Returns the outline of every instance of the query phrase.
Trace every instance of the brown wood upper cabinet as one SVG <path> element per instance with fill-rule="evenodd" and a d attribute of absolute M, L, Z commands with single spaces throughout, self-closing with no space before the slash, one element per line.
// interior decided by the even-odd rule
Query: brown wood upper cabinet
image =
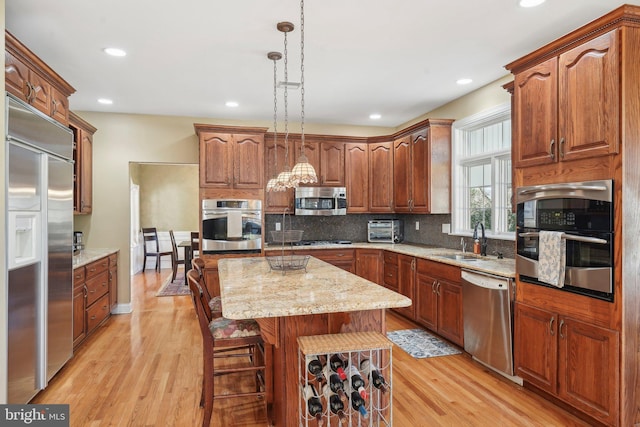
<path fill-rule="evenodd" d="M 369 153 L 367 143 L 345 143 L 345 183 L 347 199 L 347 213 L 360 213 L 369 212 Z"/>
<path fill-rule="evenodd" d="M 308 184 L 310 186 L 345 186 L 345 155 L 343 142 L 321 141 L 311 141 L 305 139 L 305 145 L 304 149 L 305 155 L 308 159 L 310 164 L 314 166 L 318 179 L 318 183 Z M 296 135 L 295 148 L 295 156 L 291 160 L 291 168 L 296 163 L 302 151 L 301 140 Z"/>
<path fill-rule="evenodd" d="M 619 91 L 620 74 L 618 48 L 618 30 L 613 30 L 563 53 L 515 74 L 513 121 L 513 133 L 514 167 L 526 167 L 618 153 L 619 147 Z"/>
<path fill-rule="evenodd" d="M 393 142 L 379 142 L 368 144 L 369 156 L 369 212 L 377 213 L 380 212 L 393 212 Z"/>
<path fill-rule="evenodd" d="M 69 127 L 72 131 L 73 135 L 74 182 L 74 214 L 88 214 L 92 212 L 92 188 L 93 135 L 98 130 L 73 112 L 69 112 Z"/>
<path fill-rule="evenodd" d="M 285 162 L 286 147 L 284 142 L 284 138 L 279 137 L 275 142 L 272 134 L 268 134 L 265 138 L 265 155 L 266 159 L 265 176 L 265 183 L 279 174 L 283 169 Z M 294 207 L 294 189 L 287 189 L 289 190 L 275 192 L 271 191 L 265 192 L 265 213 L 283 213 L 286 208 L 292 214 Z"/>
<path fill-rule="evenodd" d="M 427 128 L 412 133 L 394 141 L 393 177 L 394 197 L 394 211 L 402 213 L 450 213 L 450 166 L 451 120 L 445 120 L 439 121 L 429 120 Z"/>
<path fill-rule="evenodd" d="M 68 97 L 75 92 L 75 89 L 11 34 L 5 30 L 5 90 L 66 126 L 69 122 L 69 108 Z"/>
<path fill-rule="evenodd" d="M 200 151 L 200 187 L 226 189 L 260 189 L 264 187 L 264 135 L 267 128 L 238 128 L 195 124 L 194 126 L 199 137 Z"/>

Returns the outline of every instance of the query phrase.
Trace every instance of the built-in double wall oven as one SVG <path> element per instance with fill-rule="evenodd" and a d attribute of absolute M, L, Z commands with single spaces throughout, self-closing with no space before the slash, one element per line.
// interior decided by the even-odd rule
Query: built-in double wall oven
<path fill-rule="evenodd" d="M 262 205 L 261 200 L 233 199 L 204 199 L 202 203 L 202 250 L 204 254 L 222 254 L 237 253 L 241 254 L 260 253 L 262 248 Z"/>
<path fill-rule="evenodd" d="M 541 231 L 561 232 L 566 244 L 566 264 L 563 290 L 613 302 L 614 295 L 613 276 L 614 239 L 613 218 L 613 180 L 600 180 L 600 181 L 578 182 L 522 187 L 517 189 L 516 271 L 521 281 L 546 286 L 551 286 L 538 280 L 539 236 Z"/>

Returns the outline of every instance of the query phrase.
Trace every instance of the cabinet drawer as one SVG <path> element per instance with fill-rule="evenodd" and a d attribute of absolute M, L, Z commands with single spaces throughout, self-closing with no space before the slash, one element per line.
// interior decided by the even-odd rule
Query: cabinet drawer
<path fill-rule="evenodd" d="M 386 264 L 384 266 L 384 280 L 383 280 L 385 287 L 386 287 L 397 292 L 399 288 L 398 285 L 398 268 L 396 265 Z"/>
<path fill-rule="evenodd" d="M 117 254 L 113 254 L 108 257 L 109 261 L 109 268 L 116 266 L 117 266 Z"/>
<path fill-rule="evenodd" d="M 392 264 L 397 265 L 398 259 L 398 254 L 388 251 L 384 251 L 384 263 Z"/>
<path fill-rule="evenodd" d="M 461 269 L 458 267 L 443 263 L 436 262 L 422 259 L 417 259 L 417 271 L 435 277 L 449 280 L 455 283 L 459 283 L 461 279 Z"/>
<path fill-rule="evenodd" d="M 77 268 L 73 270 L 73 281 L 74 287 L 76 287 L 83 284 L 85 280 L 85 267 L 83 266 Z"/>
<path fill-rule="evenodd" d="M 109 266 L 109 259 L 110 258 L 106 257 L 93 262 L 86 265 L 86 280 L 96 276 L 102 272 L 107 270 Z"/>
<path fill-rule="evenodd" d="M 324 250 L 317 250 L 303 251 L 304 254 L 307 254 L 327 262 L 352 260 L 355 258 L 355 249 L 326 249 Z"/>
<path fill-rule="evenodd" d="M 108 288 L 109 278 L 108 271 L 105 270 L 97 276 L 93 278 L 87 280 L 86 284 L 87 290 L 87 304 L 88 306 L 94 303 L 95 301 L 108 292 Z"/>
<path fill-rule="evenodd" d="M 104 295 L 103 297 L 98 300 L 92 305 L 87 309 L 87 328 L 88 332 L 89 332 L 96 328 L 103 320 L 107 318 L 110 312 L 109 305 L 109 300 L 108 295 Z"/>

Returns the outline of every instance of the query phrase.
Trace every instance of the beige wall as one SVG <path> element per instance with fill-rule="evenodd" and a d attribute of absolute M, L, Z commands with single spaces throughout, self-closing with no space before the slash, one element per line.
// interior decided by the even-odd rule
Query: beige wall
<path fill-rule="evenodd" d="M 156 164 L 138 164 L 138 178 L 132 180 L 140 186 L 140 221 L 141 227 L 154 227 L 161 231 L 197 231 L 199 227 L 199 168 L 197 164 L 191 165 Z"/>

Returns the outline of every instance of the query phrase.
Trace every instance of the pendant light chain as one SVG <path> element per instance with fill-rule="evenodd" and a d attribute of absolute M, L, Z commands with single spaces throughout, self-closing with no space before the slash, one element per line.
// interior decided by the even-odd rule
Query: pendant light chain
<path fill-rule="evenodd" d="M 301 29 L 301 58 L 300 62 L 301 66 L 301 153 L 303 157 L 305 153 L 305 135 L 304 131 L 305 115 L 305 97 L 304 74 L 304 0 L 301 0 L 300 5 L 301 3 L 300 25 Z"/>
<path fill-rule="evenodd" d="M 274 123 L 273 128 L 274 126 L 274 144 L 275 172 L 277 175 L 278 167 L 278 158 L 277 135 L 277 60 L 275 57 L 273 60 L 273 72 L 274 70 L 273 79 L 273 84 L 274 106 L 274 112 L 273 117 Z"/>
<path fill-rule="evenodd" d="M 289 144 L 288 137 L 289 139 L 288 120 L 288 45 L 287 32 L 284 32 L 284 113 L 285 135 L 285 170 L 289 163 Z"/>

